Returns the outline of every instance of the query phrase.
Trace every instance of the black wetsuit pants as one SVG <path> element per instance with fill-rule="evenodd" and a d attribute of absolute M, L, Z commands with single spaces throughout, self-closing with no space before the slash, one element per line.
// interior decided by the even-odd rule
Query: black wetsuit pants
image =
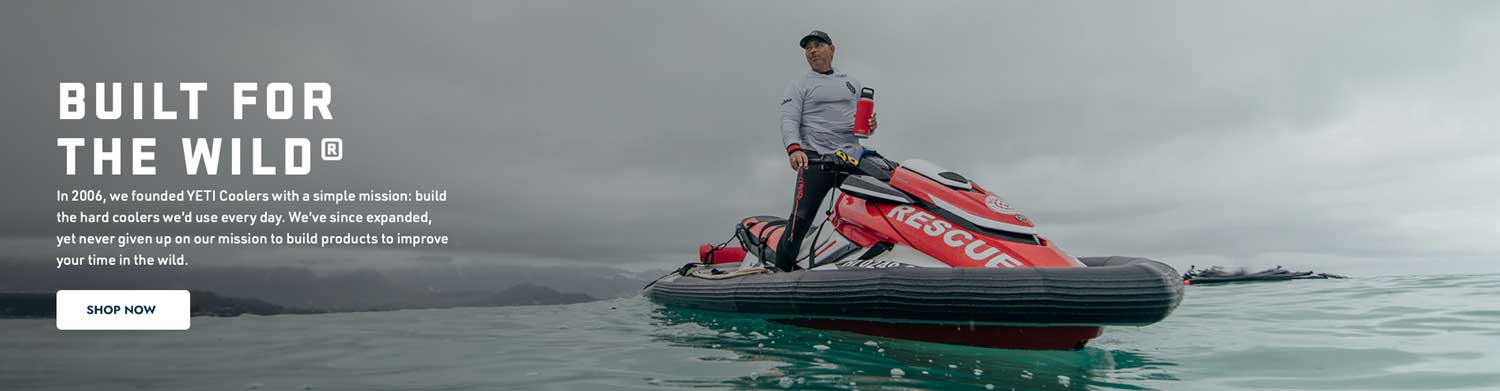
<path fill-rule="evenodd" d="M 788 231 L 782 235 L 781 241 L 776 248 L 774 264 L 781 270 L 786 271 L 796 270 L 796 258 L 814 219 L 818 214 L 823 200 L 832 188 L 836 187 L 847 174 L 835 170 L 827 164 L 811 163 L 798 174 L 794 197 L 792 214 L 788 219 Z"/>

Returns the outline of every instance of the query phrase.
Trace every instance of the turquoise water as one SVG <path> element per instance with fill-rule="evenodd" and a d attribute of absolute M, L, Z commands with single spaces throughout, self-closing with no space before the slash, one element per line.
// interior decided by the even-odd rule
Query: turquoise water
<path fill-rule="evenodd" d="M 233 318 L 195 318 L 188 332 L 58 332 L 50 320 L 0 320 L 0 389 L 307 390 L 655 389 L 1136 390 L 1335 389 L 1368 390 L 1500 389 L 1500 275 L 1387 277 L 1188 287 L 1182 306 L 1165 322 L 1143 328 L 1111 327 L 1085 350 L 1065 352 L 1008 351 L 910 342 L 785 326 L 751 318 L 664 309 L 639 297 L 566 306 L 484 308 Z"/>

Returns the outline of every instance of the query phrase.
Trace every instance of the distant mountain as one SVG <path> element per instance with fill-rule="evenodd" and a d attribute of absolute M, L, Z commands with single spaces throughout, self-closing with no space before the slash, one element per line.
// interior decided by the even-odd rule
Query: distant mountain
<path fill-rule="evenodd" d="M 637 294 L 646 283 L 668 271 L 655 271 L 638 273 L 607 267 L 536 267 L 476 264 L 463 265 L 435 265 L 386 269 L 381 272 L 391 283 L 411 289 L 458 291 L 470 290 L 481 291 L 494 291 L 501 288 L 522 284 L 538 285 L 566 292 L 576 292 L 599 298 L 619 298 Z"/>
<path fill-rule="evenodd" d="M 9 318 L 49 318 L 55 316 L 55 293 L 0 293 L 0 319 Z"/>
<path fill-rule="evenodd" d="M 287 308 L 259 300 L 227 297 L 204 291 L 191 291 L 191 316 L 236 316 L 244 314 L 267 315 L 298 313 L 316 313 L 321 311 L 313 311 Z M 55 318 L 56 292 L 37 292 L 35 293 L 0 293 L 0 318 Z"/>
<path fill-rule="evenodd" d="M 472 307 L 499 306 L 551 305 L 580 303 L 598 300 L 587 295 L 575 293 L 564 293 L 545 287 L 529 284 L 520 284 L 499 292 L 468 291 L 444 293 L 435 293 L 431 302 L 431 308 Z"/>
<path fill-rule="evenodd" d="M 204 307 L 203 314 L 339 312 L 458 307 L 568 304 L 633 294 L 648 281 L 615 269 L 555 268 L 439 265 L 435 266 L 320 273 L 305 268 L 287 267 L 85 268 L 57 269 L 42 262 L 0 262 L 0 292 L 51 292 L 61 289 L 181 289 L 194 291 L 194 304 L 220 304 L 224 307 Z M 23 303 L 21 296 L 8 296 L 16 303 Z M 49 297 L 44 305 L 49 308 L 54 305 Z M 21 305 L 15 308 L 31 308 L 35 303 Z"/>
<path fill-rule="evenodd" d="M 259 300 L 253 299 L 237 298 L 221 296 L 211 292 L 201 291 L 191 291 L 191 316 L 204 316 L 227 317 L 238 316 L 243 314 L 264 315 L 271 315 L 297 313 L 317 313 L 322 311 L 299 309 L 291 309 Z"/>
<path fill-rule="evenodd" d="M 481 292 L 473 291 L 436 294 L 423 300 L 411 300 L 402 305 L 373 306 L 362 311 L 409 309 L 573 304 L 597 300 L 588 295 L 558 292 L 549 288 L 523 283 L 499 292 Z M 205 291 L 191 291 L 191 316 L 231 317 L 247 314 L 259 315 L 302 314 L 356 311 L 351 309 L 290 308 L 255 299 L 228 297 Z M 0 318 L 55 318 L 55 292 L 9 293 L 0 292 Z"/>

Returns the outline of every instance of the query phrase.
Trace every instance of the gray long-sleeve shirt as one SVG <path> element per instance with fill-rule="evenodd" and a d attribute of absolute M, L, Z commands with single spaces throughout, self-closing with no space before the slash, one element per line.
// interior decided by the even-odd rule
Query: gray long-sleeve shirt
<path fill-rule="evenodd" d="M 863 149 L 852 132 L 859 91 L 863 83 L 835 69 L 831 74 L 823 74 L 811 71 L 790 83 L 781 102 L 782 123 L 781 128 L 784 148 L 798 143 L 803 148 L 822 154 L 830 154 L 840 149 L 855 157 L 863 155 Z"/>

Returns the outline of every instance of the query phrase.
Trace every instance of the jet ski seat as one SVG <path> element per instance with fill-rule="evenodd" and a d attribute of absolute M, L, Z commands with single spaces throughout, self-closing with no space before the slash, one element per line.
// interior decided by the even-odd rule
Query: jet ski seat
<path fill-rule="evenodd" d="M 736 226 L 736 236 L 748 252 L 763 261 L 774 260 L 776 248 L 780 243 L 787 228 L 788 221 L 784 217 L 770 216 L 753 216 L 743 220 Z"/>

